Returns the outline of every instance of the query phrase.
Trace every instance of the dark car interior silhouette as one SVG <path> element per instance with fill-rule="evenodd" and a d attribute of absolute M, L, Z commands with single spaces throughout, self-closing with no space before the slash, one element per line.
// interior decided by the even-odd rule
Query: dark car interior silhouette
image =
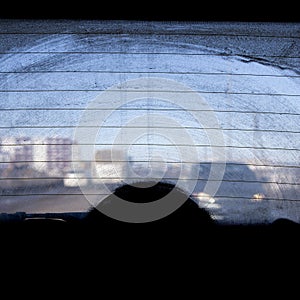
<path fill-rule="evenodd" d="M 127 236 L 131 234 L 136 238 L 177 236 L 183 238 L 189 235 L 194 239 L 211 236 L 215 240 L 230 236 L 232 242 L 237 236 L 253 240 L 258 237 L 267 244 L 266 236 L 275 238 L 298 234 L 300 224 L 299 107 L 299 24 L 202 22 L 146 22 L 118 20 L 93 21 L 75 20 L 12 20 L 0 19 L 0 234 L 4 237 L 38 237 L 37 231 L 43 231 L 42 237 L 93 236 Z M 165 217 L 154 221 L 137 224 L 114 219 L 101 212 L 102 206 L 110 207 L 116 197 L 137 204 L 154 202 L 169 194 L 172 190 L 174 198 L 182 199 L 182 205 Z M 217 191 L 210 195 L 205 188 L 209 182 L 218 182 L 218 174 L 210 177 L 215 164 L 225 165 Z M 130 145 L 125 142 L 131 131 L 121 134 L 120 141 L 115 139 L 127 123 L 143 133 Z M 113 167 L 104 155 L 114 143 L 120 156 Z M 145 177 L 133 186 L 124 180 L 133 175 L 123 166 L 130 164 L 136 168 L 135 179 Z M 176 144 L 153 134 L 156 128 L 176 137 Z M 154 172 L 166 171 L 159 182 L 147 177 L 152 162 Z M 98 133 L 98 124 L 81 117 L 86 114 L 97 120 L 105 113 L 107 117 Z M 222 130 L 223 145 L 209 134 Z M 94 206 L 86 198 L 100 195 L 104 197 Z M 193 191 L 186 192 L 184 184 L 192 181 L 196 181 Z M 188 132 L 193 143 L 187 143 L 182 137 L 182 131 Z M 127 103 L 126 98 L 135 93 L 140 96 L 132 103 Z M 181 83 L 166 90 L 163 81 Z M 104 94 L 109 105 L 105 106 L 97 97 Z M 188 159 L 180 160 L 175 152 L 179 149 Z M 147 126 L 139 126 L 139 117 L 145 116 Z M 108 192 L 98 183 L 107 179 Z M 203 118 L 203 124 L 197 124 L 197 113 Z M 148 88 L 151 79 L 155 78 L 155 85 Z M 117 108 L 113 106 L 118 99 L 122 105 Z M 192 98 L 195 94 L 200 95 L 199 102 Z M 160 164 L 160 154 L 165 160 L 164 166 Z M 80 132 L 78 140 L 74 139 L 76 130 Z M 141 78 L 146 80 L 140 85 L 135 85 Z M 198 155 L 196 160 L 191 154 L 195 150 Z M 108 94 L 117 95 L 115 99 L 108 98 Z M 182 169 L 184 178 L 177 179 Z M 224 155 L 221 160 L 218 155 L 222 150 Z M 208 122 L 213 115 L 217 121 Z M 117 165 L 117 176 L 112 170 Z M 175 102 L 167 104 L 168 97 Z M 94 134 L 93 146 L 90 137 Z M 128 149 L 126 156 L 121 152 Z"/>

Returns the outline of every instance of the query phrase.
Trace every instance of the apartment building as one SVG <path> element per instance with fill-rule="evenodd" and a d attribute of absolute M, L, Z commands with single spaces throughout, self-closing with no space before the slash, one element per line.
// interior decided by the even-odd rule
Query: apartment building
<path fill-rule="evenodd" d="M 73 142 L 71 138 L 59 137 L 5 137 L 0 140 L 0 168 L 27 166 L 37 170 L 45 172 L 52 176 L 62 175 L 72 169 L 72 146 Z"/>

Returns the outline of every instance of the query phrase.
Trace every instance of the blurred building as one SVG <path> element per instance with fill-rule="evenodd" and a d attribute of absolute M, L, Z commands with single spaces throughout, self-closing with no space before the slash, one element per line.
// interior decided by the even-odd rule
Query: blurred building
<path fill-rule="evenodd" d="M 95 154 L 95 161 L 92 167 L 92 177 L 94 178 L 94 182 L 109 183 L 119 182 L 127 178 L 127 167 L 128 159 L 125 153 L 121 150 L 104 149 L 102 150 L 97 150 Z"/>
<path fill-rule="evenodd" d="M 1 168 L 11 167 L 9 168 L 29 167 L 46 173 L 51 176 L 55 176 L 62 175 L 72 169 L 72 159 L 80 160 L 79 153 L 72 153 L 72 147 L 73 143 L 72 139 L 63 137 L 5 137 L 0 140 L 0 160 Z"/>
<path fill-rule="evenodd" d="M 71 170 L 72 164 L 72 140 L 68 138 L 58 137 L 54 138 L 47 138 L 45 142 L 47 146 L 46 151 L 47 163 L 48 161 L 47 169 L 51 172 L 56 172 L 63 173 L 68 171 Z"/>
<path fill-rule="evenodd" d="M 1 170 L 8 168 L 10 165 L 10 157 L 8 153 L 0 150 L 0 169 L 3 169 Z"/>

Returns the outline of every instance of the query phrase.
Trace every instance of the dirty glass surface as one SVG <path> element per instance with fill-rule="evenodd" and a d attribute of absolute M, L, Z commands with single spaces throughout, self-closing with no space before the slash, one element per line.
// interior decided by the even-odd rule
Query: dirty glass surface
<path fill-rule="evenodd" d="M 97 21 L 38 21 L 0 20 L 0 213 L 34 213 L 84 212 L 100 202 L 122 184 L 152 181 L 172 183 L 183 191 L 218 222 L 228 224 L 270 223 L 279 218 L 285 218 L 300 223 L 300 151 L 300 58 L 300 24 L 208 23 Z"/>

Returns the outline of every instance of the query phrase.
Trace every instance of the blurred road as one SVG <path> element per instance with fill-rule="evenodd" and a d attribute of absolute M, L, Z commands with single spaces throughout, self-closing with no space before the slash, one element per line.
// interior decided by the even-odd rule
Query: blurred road
<path fill-rule="evenodd" d="M 278 218 L 289 218 L 299 223 L 300 201 L 289 201 L 277 199 L 269 200 L 264 200 L 265 195 L 259 194 L 255 197 L 242 197 L 243 194 L 254 194 L 263 191 L 262 186 L 257 184 L 252 184 L 252 191 L 248 185 L 246 190 L 239 184 L 229 183 L 223 182 L 217 194 L 214 198 L 207 197 L 200 193 L 199 202 L 201 207 L 210 213 L 214 219 L 222 223 L 261 223 L 259 222 L 267 223 L 272 222 Z M 67 188 L 62 185 L 54 187 L 40 190 L 29 189 L 26 194 L 26 190 L 18 191 L 11 191 L 4 196 L 0 196 L 0 213 L 7 213 L 23 212 L 30 213 L 52 213 L 75 212 L 82 212 L 87 211 L 92 207 L 92 203 L 98 203 L 100 198 L 105 198 L 104 194 L 110 195 L 103 190 L 98 189 L 94 186 L 84 191 L 88 194 L 88 200 L 83 194 L 80 188 Z M 296 188 L 290 194 L 297 198 Z M 195 189 L 201 192 L 201 184 Z M 197 191 L 192 196 L 197 198 Z"/>
<path fill-rule="evenodd" d="M 47 193 L 47 195 L 40 194 L 36 195 L 29 195 L 25 193 L 18 193 L 18 196 L 15 197 L 16 193 L 10 196 L 1 196 L 0 201 L 0 211 L 3 213 L 13 213 L 17 212 L 36 213 L 59 212 L 76 212 L 87 211 L 91 205 L 84 196 L 79 188 L 67 188 L 69 189 L 63 188 L 56 188 L 47 191 L 43 191 L 43 193 Z M 34 191 L 30 191 L 30 193 L 34 194 Z"/>

